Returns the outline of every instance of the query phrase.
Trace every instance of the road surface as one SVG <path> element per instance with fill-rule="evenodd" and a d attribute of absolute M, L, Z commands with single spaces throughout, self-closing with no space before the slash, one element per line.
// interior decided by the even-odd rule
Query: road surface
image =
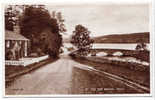
<path fill-rule="evenodd" d="M 53 63 L 48 64 L 30 73 L 23 75 L 19 77 L 9 86 L 5 89 L 6 96 L 7 95 L 38 95 L 63 94 L 107 94 L 126 93 L 139 93 L 142 91 L 138 91 L 133 88 L 118 81 L 117 80 L 106 77 L 103 76 L 105 75 L 99 75 L 88 69 L 89 68 L 91 68 L 91 66 L 87 66 L 76 62 L 74 61 L 70 58 L 68 56 L 62 55 L 60 59 Z"/>

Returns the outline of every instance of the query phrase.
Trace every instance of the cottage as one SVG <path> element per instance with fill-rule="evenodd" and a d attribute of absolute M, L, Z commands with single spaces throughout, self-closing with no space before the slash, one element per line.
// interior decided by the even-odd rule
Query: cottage
<path fill-rule="evenodd" d="M 29 39 L 26 38 L 20 34 L 19 33 L 19 28 L 16 26 L 14 29 L 14 31 L 10 31 L 6 30 L 5 33 L 5 59 L 8 60 L 19 60 L 19 59 L 27 56 L 28 55 L 28 51 L 27 53 L 28 49 Z"/>

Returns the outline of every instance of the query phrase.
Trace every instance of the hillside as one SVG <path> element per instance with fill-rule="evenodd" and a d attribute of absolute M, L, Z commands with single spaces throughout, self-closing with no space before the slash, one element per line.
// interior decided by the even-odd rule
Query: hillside
<path fill-rule="evenodd" d="M 93 38 L 95 43 L 136 43 L 140 42 L 149 43 L 149 32 L 144 32 L 142 33 L 138 33 L 124 34 L 111 35 L 107 35 L 98 37 L 95 37 Z"/>

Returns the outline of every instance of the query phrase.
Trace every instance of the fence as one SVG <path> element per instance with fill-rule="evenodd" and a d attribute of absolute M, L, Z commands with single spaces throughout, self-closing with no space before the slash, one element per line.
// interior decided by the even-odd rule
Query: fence
<path fill-rule="evenodd" d="M 5 65 L 9 65 L 20 66 L 24 66 L 24 67 L 29 65 L 32 64 L 37 63 L 46 59 L 48 59 L 49 56 L 47 55 L 45 56 L 33 58 L 25 58 L 21 59 L 18 61 L 13 61 L 7 60 L 5 61 Z"/>

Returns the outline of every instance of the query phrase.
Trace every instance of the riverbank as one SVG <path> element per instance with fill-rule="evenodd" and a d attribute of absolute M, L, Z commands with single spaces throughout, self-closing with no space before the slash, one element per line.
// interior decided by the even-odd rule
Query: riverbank
<path fill-rule="evenodd" d="M 117 49 L 91 49 L 91 54 L 95 54 L 94 53 L 96 54 L 101 52 L 106 53 L 108 54 L 106 55 L 110 57 L 113 56 L 114 53 L 119 52 L 123 54 L 119 57 L 133 57 L 142 61 L 150 62 L 150 51 L 144 50 L 143 51 L 131 50 Z"/>
<path fill-rule="evenodd" d="M 126 60 L 126 57 L 117 57 L 117 58 L 118 59 L 114 59 L 112 58 L 116 58 L 116 57 L 108 57 L 110 56 L 104 57 L 91 56 L 89 57 L 81 57 L 76 55 L 72 56 L 71 54 L 73 60 L 77 61 L 78 62 L 86 65 L 91 66 L 95 69 L 102 71 L 104 71 L 118 76 L 129 80 L 137 83 L 147 87 L 149 88 L 150 86 L 150 70 L 149 61 L 144 63 L 143 60 L 136 58 L 135 57 L 136 61 Z M 148 58 L 148 55 L 144 53 L 142 54 Z M 119 60 L 122 59 L 123 61 Z M 128 56 L 128 57 L 132 58 L 129 56 Z M 141 61 L 143 62 L 140 62 Z"/>

